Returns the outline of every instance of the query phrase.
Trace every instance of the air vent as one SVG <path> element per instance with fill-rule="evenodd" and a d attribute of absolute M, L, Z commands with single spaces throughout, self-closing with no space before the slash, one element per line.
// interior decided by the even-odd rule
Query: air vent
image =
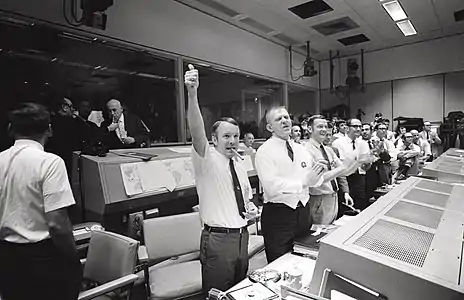
<path fill-rule="evenodd" d="M 416 185 L 417 188 L 421 188 L 439 192 L 448 194 L 452 194 L 451 193 L 453 189 L 453 186 L 451 185 L 439 182 L 430 181 L 424 180 L 423 180 L 416 184 Z"/>
<path fill-rule="evenodd" d="M 351 36 L 346 38 L 338 39 L 339 42 L 346 46 L 348 46 L 365 42 L 370 41 L 370 39 L 366 36 L 363 34 L 357 34 L 359 35 Z"/>
<path fill-rule="evenodd" d="M 359 25 L 354 22 L 351 18 L 347 17 L 343 17 L 343 18 L 336 19 L 331 21 L 319 24 L 312 26 L 313 29 L 326 36 L 327 36 L 354 29 L 359 27 Z"/>
<path fill-rule="evenodd" d="M 322 0 L 314 0 L 289 8 L 289 10 L 298 16 L 303 19 L 307 19 L 318 15 L 333 11 L 333 8 L 328 5 L 327 3 Z"/>
<path fill-rule="evenodd" d="M 455 163 L 455 164 L 447 162 L 441 162 L 436 168 L 436 169 L 441 171 L 460 174 L 462 169 L 462 167 L 460 163 Z"/>
<path fill-rule="evenodd" d="M 464 8 L 463 10 L 455 11 L 454 13 L 454 17 L 456 22 L 459 22 L 464 20 Z"/>
<path fill-rule="evenodd" d="M 263 32 L 265 33 L 269 33 L 273 31 L 271 28 L 259 22 L 248 17 L 247 17 L 239 21 L 253 28 Z"/>
<path fill-rule="evenodd" d="M 419 230 L 383 220 L 378 220 L 373 226 L 354 242 L 354 244 L 369 250 L 406 263 L 422 267 L 430 247 L 434 235 L 428 232 Z"/>
<path fill-rule="evenodd" d="M 216 1 L 212 0 L 195 0 L 198 2 L 212 9 L 220 12 L 230 17 L 234 17 L 241 14 L 231 9 Z"/>
<path fill-rule="evenodd" d="M 411 190 L 404 196 L 403 195 L 403 199 L 409 200 L 430 205 L 439 206 L 437 207 L 445 208 L 449 199 L 449 195 L 446 195 L 418 189 L 415 188 Z"/>
<path fill-rule="evenodd" d="M 386 216 L 405 221 L 414 224 L 416 224 L 435 229 L 437 229 L 441 219 L 443 211 L 407 202 L 403 201 L 399 201 L 385 214 Z"/>
<path fill-rule="evenodd" d="M 287 36 L 287 35 L 280 33 L 281 34 L 274 35 L 274 37 L 284 42 L 289 45 L 292 45 L 299 44 L 302 42 L 299 42 L 290 37 Z"/>

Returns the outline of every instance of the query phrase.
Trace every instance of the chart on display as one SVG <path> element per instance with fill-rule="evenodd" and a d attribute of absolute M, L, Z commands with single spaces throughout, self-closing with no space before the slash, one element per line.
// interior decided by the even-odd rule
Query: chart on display
<path fill-rule="evenodd" d="M 181 188 L 190 187 L 195 184 L 193 166 L 190 157 L 182 157 L 173 159 L 121 164 L 121 172 L 126 193 L 129 196 L 145 193 L 163 191 L 172 191 Z"/>

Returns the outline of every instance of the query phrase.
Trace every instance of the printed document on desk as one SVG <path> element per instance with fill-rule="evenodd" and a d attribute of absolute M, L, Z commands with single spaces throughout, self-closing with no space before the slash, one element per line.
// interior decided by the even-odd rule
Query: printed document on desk
<path fill-rule="evenodd" d="M 176 183 L 172 173 L 162 161 L 151 161 L 149 162 L 131 163 L 125 164 L 121 164 L 121 173 L 125 189 L 128 196 L 149 192 L 154 192 L 166 189 L 171 191 L 175 189 Z"/>

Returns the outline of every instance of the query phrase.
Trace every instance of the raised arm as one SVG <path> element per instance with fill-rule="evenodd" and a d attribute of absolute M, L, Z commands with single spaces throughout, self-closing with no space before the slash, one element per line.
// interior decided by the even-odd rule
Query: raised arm
<path fill-rule="evenodd" d="M 188 66 L 189 70 L 185 74 L 185 80 L 184 80 L 188 93 L 188 124 L 191 136 L 192 136 L 193 146 L 195 150 L 201 157 L 205 157 L 205 150 L 208 143 L 205 130 L 204 123 L 201 113 L 198 101 L 197 92 L 199 85 L 199 81 L 198 70 L 194 69 L 193 65 L 189 64 Z"/>

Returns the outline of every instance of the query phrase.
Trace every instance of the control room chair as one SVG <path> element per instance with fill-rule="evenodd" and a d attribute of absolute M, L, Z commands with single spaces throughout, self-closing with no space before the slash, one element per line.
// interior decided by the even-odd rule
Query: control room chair
<path fill-rule="evenodd" d="M 248 249 L 248 253 L 249 259 L 255 255 L 259 252 L 264 249 L 264 240 L 263 236 L 259 235 L 258 233 L 260 226 L 260 224 L 261 212 L 260 212 L 256 219 L 248 221 L 249 240 Z M 199 205 L 196 205 L 192 207 L 192 211 L 197 212 L 199 212 Z"/>
<path fill-rule="evenodd" d="M 200 249 L 200 241 L 202 228 L 200 217 L 198 212 L 147 219 L 143 221 L 143 233 L 145 245 L 140 247 L 139 252 L 139 259 L 144 265 L 144 276 L 148 299 L 175 299 L 184 298 L 202 293 L 202 280 L 201 265 L 198 254 Z M 189 254 L 193 254 L 192 260 L 179 260 L 173 263 L 173 257 L 184 257 Z M 171 263 L 163 265 L 163 261 L 170 261 Z"/>
<path fill-rule="evenodd" d="M 138 278 L 134 273 L 137 261 L 137 257 L 139 242 L 131 238 L 107 231 L 99 231 L 92 231 L 87 258 L 80 261 L 84 264 L 84 282 L 89 282 L 96 286 L 87 290 L 80 292 L 78 300 L 96 299 L 113 299 L 130 298 L 130 293 L 134 283 Z"/>

